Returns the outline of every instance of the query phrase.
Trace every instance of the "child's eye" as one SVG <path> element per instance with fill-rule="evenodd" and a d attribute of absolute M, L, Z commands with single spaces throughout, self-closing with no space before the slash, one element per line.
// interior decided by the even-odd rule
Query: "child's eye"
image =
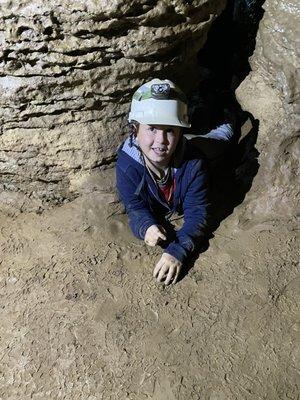
<path fill-rule="evenodd" d="M 153 132 L 157 129 L 155 127 L 151 127 L 151 126 L 147 129 L 151 132 Z"/>
<path fill-rule="evenodd" d="M 174 136 L 175 134 L 175 129 L 171 128 L 168 128 L 166 132 L 167 132 L 167 136 L 168 135 Z"/>

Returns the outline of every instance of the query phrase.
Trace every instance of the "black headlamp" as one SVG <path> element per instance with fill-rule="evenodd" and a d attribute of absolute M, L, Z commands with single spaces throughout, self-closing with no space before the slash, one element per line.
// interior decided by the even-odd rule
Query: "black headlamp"
<path fill-rule="evenodd" d="M 170 86 L 168 83 L 165 83 L 161 84 L 152 84 L 151 87 L 151 94 L 153 98 L 160 99 L 168 99 L 170 95 Z"/>

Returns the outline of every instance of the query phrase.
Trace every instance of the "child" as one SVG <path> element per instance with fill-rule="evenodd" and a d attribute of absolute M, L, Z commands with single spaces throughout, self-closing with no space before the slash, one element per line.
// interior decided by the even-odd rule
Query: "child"
<path fill-rule="evenodd" d="M 116 167 L 117 187 L 120 198 L 124 205 L 129 218 L 129 223 L 134 235 L 150 246 L 163 245 L 164 251 L 153 272 L 153 276 L 160 282 L 164 281 L 165 285 L 176 283 L 184 261 L 194 249 L 195 245 L 204 234 L 207 221 L 207 177 L 203 159 L 199 156 L 199 152 L 183 137 L 182 128 L 190 128 L 187 112 L 187 102 L 184 94 L 173 82 L 166 80 L 153 79 L 140 87 L 134 94 L 128 119 L 130 123 L 131 130 L 130 135 L 121 146 L 118 152 L 118 159 Z M 166 229 L 166 221 L 174 212 L 183 213 L 184 223 L 181 229 L 171 234 Z M 214 130 L 218 136 L 224 127 Z"/>

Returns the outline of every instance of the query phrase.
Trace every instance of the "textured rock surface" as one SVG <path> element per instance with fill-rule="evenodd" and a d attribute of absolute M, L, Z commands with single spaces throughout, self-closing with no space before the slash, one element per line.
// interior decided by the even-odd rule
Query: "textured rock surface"
<path fill-rule="evenodd" d="M 251 59 L 252 72 L 240 86 L 237 91 L 237 96 L 244 109 L 250 111 L 260 122 L 257 146 L 260 153 L 259 161 L 260 167 L 249 196 L 249 218 L 253 218 L 255 213 L 260 219 L 262 214 L 280 216 L 294 215 L 296 210 L 299 185 L 299 161 L 300 157 L 299 134 L 299 63 L 298 40 L 300 33 L 299 17 L 300 11 L 299 2 L 295 0 L 282 1 L 278 0 L 271 0 L 264 4 L 265 13 L 258 32 L 256 49 Z"/>
<path fill-rule="evenodd" d="M 75 1 L 4 1 L 0 5 L 0 152 L 0 181 L 5 189 L 16 191 L 21 190 L 35 198 L 60 201 L 64 197 L 69 198 L 69 177 L 75 173 L 86 171 L 110 162 L 123 133 L 131 93 L 144 80 L 155 76 L 170 77 L 176 80 L 187 89 L 195 84 L 193 69 L 197 52 L 205 42 L 207 33 L 212 22 L 225 6 L 226 0 L 194 1 L 185 2 L 181 0 L 161 1 Z"/>

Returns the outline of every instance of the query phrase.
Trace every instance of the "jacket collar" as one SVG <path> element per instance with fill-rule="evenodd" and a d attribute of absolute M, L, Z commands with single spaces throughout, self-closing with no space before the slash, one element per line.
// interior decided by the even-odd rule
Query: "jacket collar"
<path fill-rule="evenodd" d="M 123 143 L 123 145 L 121 145 L 121 150 L 131 158 L 143 166 L 144 166 L 144 163 L 142 154 L 137 142 L 135 138 L 131 137 L 128 137 Z"/>

